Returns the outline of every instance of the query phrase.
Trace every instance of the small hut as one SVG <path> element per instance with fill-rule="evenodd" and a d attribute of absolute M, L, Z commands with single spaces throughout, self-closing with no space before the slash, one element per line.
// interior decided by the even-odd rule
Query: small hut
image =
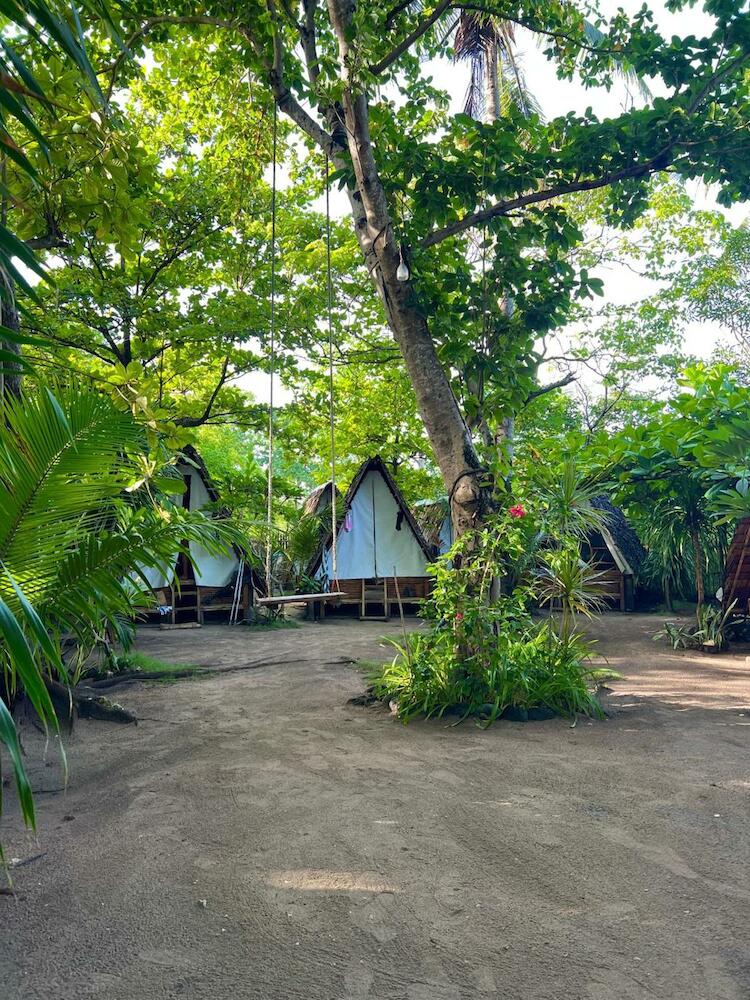
<path fill-rule="evenodd" d="M 725 607 L 729 607 L 736 600 L 735 611 L 742 614 L 750 614 L 750 518 L 743 518 L 738 522 L 727 554 L 722 591 L 722 602 Z"/>
<path fill-rule="evenodd" d="M 344 593 L 341 604 L 359 606 L 360 618 L 388 618 L 402 604 L 415 604 L 428 596 L 430 584 L 427 567 L 433 558 L 433 550 L 425 539 L 411 511 L 382 459 L 377 456 L 365 461 L 356 474 L 342 503 L 336 536 L 336 571 L 334 575 L 332 545 L 333 533 L 329 531 L 309 567 L 309 575 L 325 581 Z"/>
<path fill-rule="evenodd" d="M 592 506 L 607 514 L 607 519 L 600 531 L 591 532 L 582 546 L 582 556 L 597 568 L 600 575 L 598 582 L 602 588 L 604 597 L 613 607 L 623 611 L 633 611 L 635 604 L 635 591 L 638 574 L 646 557 L 646 553 L 636 533 L 621 509 L 617 507 L 604 495 L 592 499 Z"/>
<path fill-rule="evenodd" d="M 239 553 L 213 554 L 191 540 L 188 545 L 191 558 L 180 552 L 174 567 L 165 567 L 161 574 L 149 573 L 150 581 L 162 607 L 169 607 L 168 617 L 171 624 L 203 623 L 206 614 L 230 612 L 239 601 L 239 612 L 244 616 L 250 603 L 249 586 L 236 581 L 242 564 Z M 194 447 L 186 446 L 181 450 L 185 460 L 176 462 L 175 470 L 185 484 L 185 491 L 176 501 L 191 511 L 213 509 L 217 516 L 226 516 L 226 511 L 218 511 L 219 494 L 201 457 Z"/>
<path fill-rule="evenodd" d="M 331 506 L 334 487 L 330 480 L 315 488 L 305 500 L 302 509 L 302 515 L 307 517 L 312 516 L 322 517 Z M 341 495 L 338 489 L 335 489 L 336 503 L 338 508 L 341 503 Z"/>

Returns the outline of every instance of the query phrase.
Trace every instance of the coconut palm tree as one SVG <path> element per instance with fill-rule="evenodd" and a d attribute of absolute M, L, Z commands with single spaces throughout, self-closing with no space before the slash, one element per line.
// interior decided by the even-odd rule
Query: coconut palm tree
<path fill-rule="evenodd" d="M 490 123 L 496 121 L 511 105 L 517 107 L 527 116 L 541 113 L 539 106 L 526 84 L 517 53 L 514 27 L 512 23 L 486 13 L 463 11 L 455 22 L 454 56 L 457 61 L 470 60 L 471 74 L 464 109 L 467 114 Z"/>

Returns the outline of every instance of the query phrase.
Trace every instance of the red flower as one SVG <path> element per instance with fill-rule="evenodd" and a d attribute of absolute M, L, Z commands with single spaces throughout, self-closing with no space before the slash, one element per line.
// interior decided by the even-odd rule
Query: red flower
<path fill-rule="evenodd" d="M 517 518 L 521 518 L 525 516 L 526 512 L 524 508 L 521 504 L 517 504 L 511 507 L 510 507 L 508 512 L 511 517 Z"/>
<path fill-rule="evenodd" d="M 462 612 L 457 612 L 455 616 L 455 621 L 459 622 L 463 621 L 464 616 Z"/>

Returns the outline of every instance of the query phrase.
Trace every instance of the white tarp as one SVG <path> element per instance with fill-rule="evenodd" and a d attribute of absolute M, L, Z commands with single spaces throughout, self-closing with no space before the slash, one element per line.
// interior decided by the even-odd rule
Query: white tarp
<path fill-rule="evenodd" d="M 141 566 L 140 569 L 152 590 L 168 587 L 174 579 L 176 566 L 176 561 L 170 568 L 167 564 L 160 567 L 145 567 Z M 139 578 L 133 578 L 133 581 L 137 586 L 142 587 L 144 582 Z"/>
<path fill-rule="evenodd" d="M 446 515 L 440 527 L 438 539 L 439 554 L 442 555 L 449 551 L 453 544 L 453 532 L 452 521 L 450 515 Z"/>
<path fill-rule="evenodd" d="M 197 585 L 209 587 L 222 587 L 228 585 L 235 576 L 238 566 L 238 559 L 233 551 L 220 555 L 212 555 L 195 542 L 189 542 L 189 549 L 193 562 Z M 185 481 L 189 483 L 189 507 L 191 511 L 200 510 L 208 506 L 213 502 L 197 469 L 190 465 L 179 463 L 176 468 Z"/>
<path fill-rule="evenodd" d="M 384 577 L 426 577 L 428 560 L 424 552 L 383 477 L 377 470 L 370 470 L 361 482 L 337 536 L 337 576 L 339 580 Z M 333 579 L 331 552 L 328 548 L 324 553 L 321 574 Z"/>

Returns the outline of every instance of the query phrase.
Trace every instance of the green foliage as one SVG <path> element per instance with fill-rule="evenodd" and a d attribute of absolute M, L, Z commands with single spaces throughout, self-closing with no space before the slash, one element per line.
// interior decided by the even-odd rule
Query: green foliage
<path fill-rule="evenodd" d="M 398 654 L 391 663 L 380 666 L 367 676 L 376 697 L 397 702 L 399 717 L 405 722 L 416 715 L 441 717 L 445 712 L 458 713 L 462 718 L 472 715 L 491 723 L 510 708 L 526 711 L 546 708 L 560 715 L 574 717 L 579 714 L 600 718 L 604 715 L 587 682 L 590 673 L 584 664 L 591 650 L 579 635 L 563 644 L 549 621 L 534 627 L 530 621 L 522 629 L 515 614 L 511 623 L 494 614 L 494 624 L 509 631 L 473 633 L 472 640 L 477 646 L 468 660 L 456 654 L 456 640 L 448 628 L 438 633 L 415 633 L 395 645 Z"/>
<path fill-rule="evenodd" d="M 653 402 L 647 419 L 637 426 L 626 428 L 615 436 L 601 434 L 594 442 L 591 455 L 601 477 L 609 481 L 642 530 L 643 538 L 649 549 L 648 575 L 661 582 L 668 604 L 673 596 L 696 596 L 701 606 L 708 586 L 715 590 L 720 584 L 727 541 L 725 525 L 750 513 L 750 424 L 747 415 L 750 410 L 750 390 L 739 382 L 730 368 L 718 365 L 710 367 L 694 365 L 679 379 L 680 389 L 664 403 Z M 691 577 L 690 589 L 685 583 Z"/>
<path fill-rule="evenodd" d="M 517 504 L 491 520 L 480 533 L 465 536 L 432 568 L 435 584 L 423 611 L 430 624 L 428 631 L 414 633 L 395 645 L 398 653 L 392 662 L 370 672 L 369 677 L 375 696 L 396 701 L 399 715 L 406 721 L 415 714 L 440 715 L 447 711 L 481 716 L 491 723 L 509 707 L 520 709 L 545 708 L 566 716 L 585 714 L 601 718 L 602 712 L 589 687 L 590 673 L 586 664 L 591 648 L 570 626 L 568 612 L 591 609 L 596 600 L 582 575 L 569 579 L 562 566 L 574 564 L 584 574 L 576 537 L 557 540 L 561 547 L 546 554 L 546 564 L 552 574 L 540 590 L 534 585 L 532 561 L 540 538 L 539 525 Z M 534 622 L 528 606 L 539 595 L 562 598 L 564 611 L 559 632 L 553 619 Z M 506 579 L 505 593 L 498 585 L 498 575 Z"/>
<path fill-rule="evenodd" d="M 737 602 L 735 601 L 726 607 L 708 603 L 699 608 L 697 624 L 688 626 L 671 621 L 665 621 L 663 629 L 654 635 L 654 640 L 667 639 L 675 650 L 696 648 L 712 652 L 719 652 L 727 648 L 732 616 Z"/>

